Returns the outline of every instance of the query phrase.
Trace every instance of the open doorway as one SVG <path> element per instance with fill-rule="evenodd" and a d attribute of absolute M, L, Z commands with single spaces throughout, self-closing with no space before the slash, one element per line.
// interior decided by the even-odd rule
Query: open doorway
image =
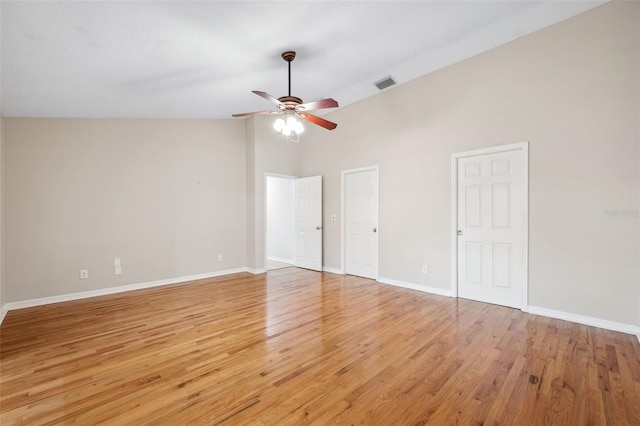
<path fill-rule="evenodd" d="M 295 260 L 295 186 L 296 178 L 292 176 L 282 176 L 266 175 L 266 270 L 274 270 L 294 266 Z"/>

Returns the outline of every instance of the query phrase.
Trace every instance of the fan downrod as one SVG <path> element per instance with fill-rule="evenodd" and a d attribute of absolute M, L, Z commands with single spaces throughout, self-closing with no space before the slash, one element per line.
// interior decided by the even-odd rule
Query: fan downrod
<path fill-rule="evenodd" d="M 296 53 L 295 51 L 284 51 L 281 55 L 284 60 L 288 63 L 288 96 L 284 96 L 277 99 L 285 105 L 284 110 L 295 110 L 296 106 L 304 102 L 299 98 L 291 95 L 291 62 L 295 59 Z"/>

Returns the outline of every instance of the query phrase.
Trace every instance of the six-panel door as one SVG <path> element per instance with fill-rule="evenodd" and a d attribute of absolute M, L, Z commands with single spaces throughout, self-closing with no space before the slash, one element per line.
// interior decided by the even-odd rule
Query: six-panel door
<path fill-rule="evenodd" d="M 521 308 L 523 287 L 522 276 L 523 260 L 523 204 L 522 159 L 520 150 L 460 158 L 458 164 L 458 291 L 460 297 L 512 307 Z"/>

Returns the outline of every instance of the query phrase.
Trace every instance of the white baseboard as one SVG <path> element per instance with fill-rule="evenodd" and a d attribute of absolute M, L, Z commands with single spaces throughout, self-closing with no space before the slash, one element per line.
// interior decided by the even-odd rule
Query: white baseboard
<path fill-rule="evenodd" d="M 286 263 L 293 264 L 294 264 L 295 260 L 294 259 L 290 259 L 272 256 L 268 256 L 267 259 L 268 260 Z"/>
<path fill-rule="evenodd" d="M 636 335 L 640 342 L 640 327 L 601 319 L 559 311 L 533 306 L 529 306 L 529 314 L 533 314 L 572 322 L 619 332 Z"/>
<path fill-rule="evenodd" d="M 255 275 L 260 274 L 267 272 L 267 269 L 265 268 L 251 268 L 248 267 L 244 268 L 244 272 L 245 271 Z"/>
<path fill-rule="evenodd" d="M 5 317 L 8 312 L 8 309 L 6 304 L 0 308 L 0 324 L 1 324 Z"/>
<path fill-rule="evenodd" d="M 344 275 L 343 271 L 340 270 L 340 269 L 323 266 L 323 271 L 326 272 L 337 274 Z"/>
<path fill-rule="evenodd" d="M 379 277 L 377 281 L 383 284 L 387 284 L 391 285 L 420 291 L 441 296 L 452 297 L 452 293 L 450 289 L 445 289 L 427 286 L 411 283 L 393 279 L 387 278 Z"/>
<path fill-rule="evenodd" d="M 6 303 L 0 312 L 0 324 L 9 310 L 19 309 L 44 305 L 88 298 L 119 293 L 185 282 L 221 276 L 248 271 L 243 267 L 200 274 L 172 278 L 121 286 L 68 294 L 26 300 Z"/>

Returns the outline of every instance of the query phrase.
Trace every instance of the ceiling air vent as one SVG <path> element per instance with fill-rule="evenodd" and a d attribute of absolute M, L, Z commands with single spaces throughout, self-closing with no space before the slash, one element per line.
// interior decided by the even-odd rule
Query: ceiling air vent
<path fill-rule="evenodd" d="M 376 87 L 380 90 L 382 90 L 386 88 L 396 84 L 396 83 L 391 76 L 389 76 L 379 81 L 374 83 Z"/>

